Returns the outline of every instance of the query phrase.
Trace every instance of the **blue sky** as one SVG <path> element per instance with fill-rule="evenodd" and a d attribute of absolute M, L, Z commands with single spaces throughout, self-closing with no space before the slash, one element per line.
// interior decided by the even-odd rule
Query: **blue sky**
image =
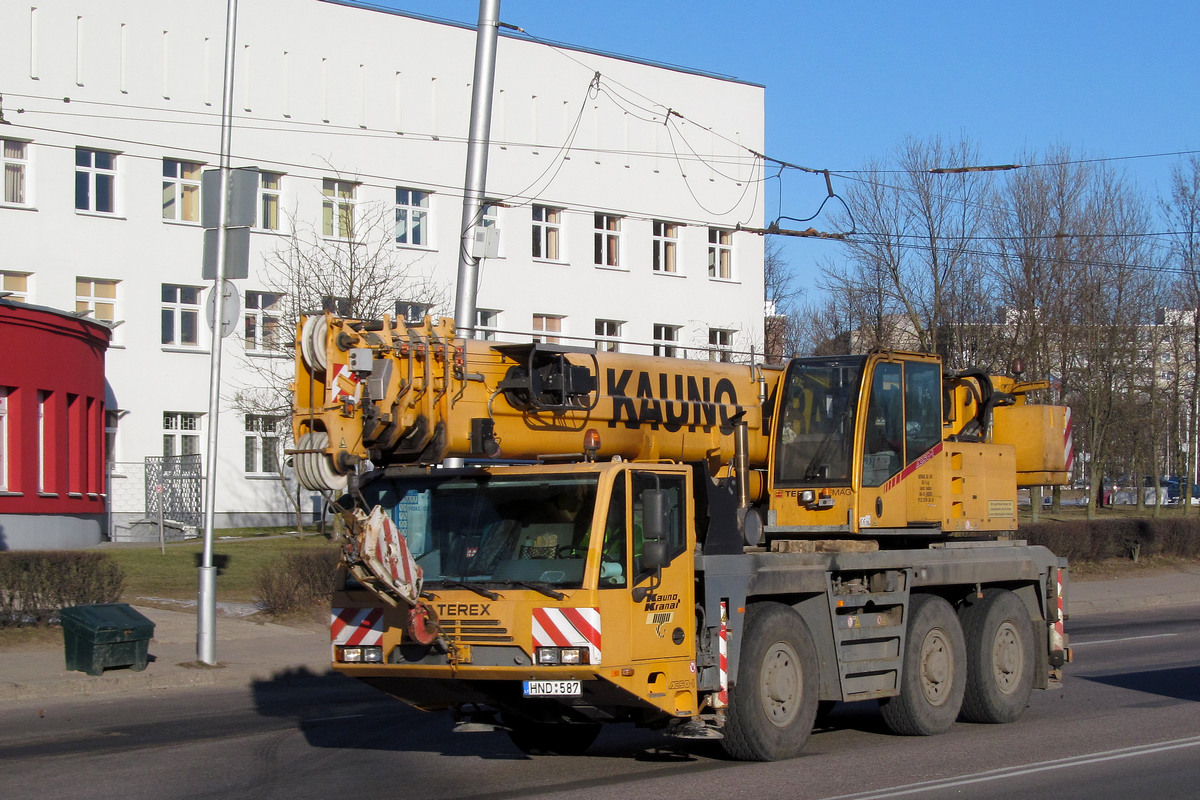
<path fill-rule="evenodd" d="M 1127 158 L 1200 149 L 1200 3 L 1150 0 L 1139 3 L 1011 0 L 1007 2 L 849 2 L 662 0 L 501 0 L 501 19 L 543 38 L 727 75 L 766 86 L 766 154 L 809 167 L 850 171 L 872 157 L 884 158 L 905 136 L 965 135 L 979 144 L 984 163 L 1011 163 L 1020 151 L 1064 144 L 1093 157 L 1113 158 L 1152 198 L 1166 193 L 1169 172 L 1177 157 Z M 777 214 L 805 218 L 815 211 L 825 191 L 822 178 L 791 173 L 785 178 L 782 210 L 773 198 L 767 205 L 767 221 Z M 478 18 L 478 0 L 376 0 L 381 5 L 471 24 Z M 788 248 L 793 269 L 803 284 L 812 280 L 812 259 L 838 246 L 825 241 Z"/>

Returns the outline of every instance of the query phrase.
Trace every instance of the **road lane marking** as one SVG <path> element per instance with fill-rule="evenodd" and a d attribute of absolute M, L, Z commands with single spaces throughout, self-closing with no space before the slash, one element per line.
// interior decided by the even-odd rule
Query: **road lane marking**
<path fill-rule="evenodd" d="M 1100 644 L 1105 644 L 1141 640 L 1179 636 L 1181 634 L 1175 633 L 1164 633 L 1160 634 L 1126 637 L 1106 640 L 1084 641 L 1081 642 L 1072 640 L 1071 645 L 1072 648 L 1082 646 Z"/>
<path fill-rule="evenodd" d="M 946 789 L 1000 780 L 1037 773 L 1141 756 L 1187 748 L 1200 747 L 1200 736 L 1149 744 L 1046 761 L 1022 766 L 1004 768 L 950 778 L 907 784 L 880 790 L 824 797 L 820 800 L 884 800 L 922 793 L 937 789 Z"/>

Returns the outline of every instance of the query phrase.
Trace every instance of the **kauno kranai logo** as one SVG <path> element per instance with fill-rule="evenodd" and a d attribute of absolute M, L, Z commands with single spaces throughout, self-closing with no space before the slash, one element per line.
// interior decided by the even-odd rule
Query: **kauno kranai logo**
<path fill-rule="evenodd" d="M 642 426 L 674 432 L 686 426 L 690 432 L 700 428 L 707 430 L 717 425 L 726 426 L 742 411 L 733 382 L 727 378 L 712 379 L 690 375 L 657 373 L 609 368 L 607 372 L 607 393 L 613 399 L 613 413 L 608 425 L 614 427 L 623 422 L 626 428 L 634 429 Z"/>

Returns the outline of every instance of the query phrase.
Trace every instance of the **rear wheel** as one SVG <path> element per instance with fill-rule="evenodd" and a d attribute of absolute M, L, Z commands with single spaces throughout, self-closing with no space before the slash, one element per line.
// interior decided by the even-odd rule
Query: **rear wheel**
<path fill-rule="evenodd" d="M 745 617 L 736 684 L 729 692 L 729 706 L 722 744 L 728 755 L 741 760 L 770 761 L 794 757 L 801 752 L 814 725 L 818 699 L 818 667 L 812 637 L 804 621 L 792 608 L 776 603 L 766 603 L 750 607 Z"/>
<path fill-rule="evenodd" d="M 1033 687 L 1035 668 L 1035 653 L 1032 622 L 1026 605 L 1012 592 L 1000 589 L 988 589 L 981 600 L 962 607 L 959 613 L 967 647 L 967 680 L 961 716 L 964 720 L 982 723 L 1008 723 L 1018 718 L 1028 703 Z"/>
<path fill-rule="evenodd" d="M 966 679 L 966 656 L 963 632 L 953 608 L 944 598 L 928 594 L 915 594 L 910 597 L 905 650 L 899 694 L 881 702 L 883 719 L 893 732 L 904 735 L 933 735 L 947 731 L 957 718 L 963 701 Z"/>
<path fill-rule="evenodd" d="M 581 755 L 588 749 L 598 736 L 601 727 L 598 723 L 535 722 L 519 719 L 510 721 L 509 735 L 512 741 L 522 752 L 531 755 Z"/>

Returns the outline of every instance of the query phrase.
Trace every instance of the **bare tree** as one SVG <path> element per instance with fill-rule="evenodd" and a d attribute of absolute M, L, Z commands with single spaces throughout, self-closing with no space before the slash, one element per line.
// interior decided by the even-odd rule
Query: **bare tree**
<path fill-rule="evenodd" d="M 290 417 L 293 397 L 289 385 L 293 377 L 292 360 L 281 357 L 290 354 L 301 315 L 328 309 L 348 318 L 375 319 L 417 310 L 441 311 L 447 305 L 448 290 L 433 279 L 434 253 L 398 248 L 392 207 L 382 203 L 352 203 L 344 196 L 326 195 L 321 230 L 290 214 L 290 235 L 263 260 L 262 275 L 266 291 L 253 293 L 259 307 L 247 310 L 242 336 L 248 380 L 235 388 L 231 400 L 235 408 L 264 424 L 273 420 L 279 447 L 291 445 Z M 280 482 L 295 512 L 301 531 L 303 511 L 289 484 L 284 459 L 276 459 Z"/>
<path fill-rule="evenodd" d="M 1190 358 L 1177 361 L 1177 373 L 1187 372 L 1179 378 L 1187 382 L 1190 399 L 1180 410 L 1185 419 L 1187 453 L 1184 485 L 1180 487 L 1186 514 L 1190 510 L 1193 484 L 1197 479 L 1200 442 L 1200 426 L 1197 421 L 1200 395 L 1200 317 L 1200 158 L 1194 155 L 1175 166 L 1172 172 L 1169 197 L 1162 202 L 1162 210 L 1174 235 L 1169 245 L 1170 264 L 1180 273 L 1173 287 L 1177 305 L 1190 312 Z"/>

